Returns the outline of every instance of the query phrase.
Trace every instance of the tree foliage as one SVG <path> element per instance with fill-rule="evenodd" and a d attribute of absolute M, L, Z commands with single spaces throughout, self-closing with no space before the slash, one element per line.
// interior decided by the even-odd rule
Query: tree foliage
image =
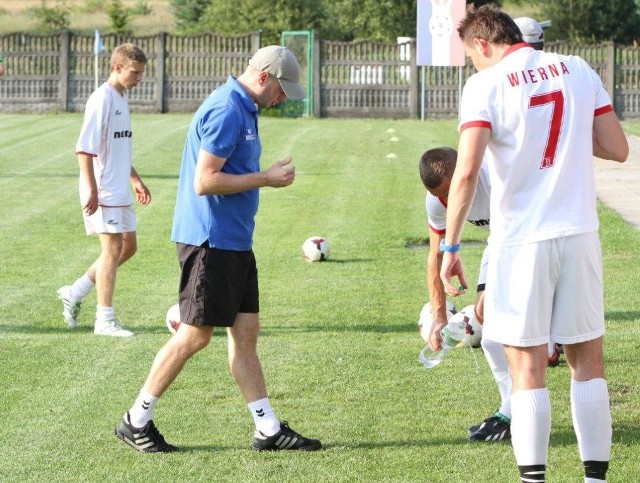
<path fill-rule="evenodd" d="M 171 0 L 170 4 L 175 21 L 176 30 L 180 33 L 188 34 L 202 31 L 202 29 L 199 25 L 201 18 L 208 6 L 212 3 L 211 0 Z"/>
<path fill-rule="evenodd" d="M 107 9 L 107 12 L 112 30 L 117 33 L 130 33 L 129 18 L 131 14 L 130 9 L 124 6 L 121 0 L 112 0 Z"/>
<path fill-rule="evenodd" d="M 285 30 L 321 30 L 325 16 L 324 2 L 315 0 L 272 0 L 268 2 L 261 0 L 211 0 L 198 25 L 200 31 L 212 31 L 225 34 L 232 34 L 258 30 L 263 30 L 263 44 L 274 43 L 280 43 L 280 33 Z"/>
<path fill-rule="evenodd" d="M 630 44 L 640 39 L 640 12 L 637 3 L 629 0 L 610 0 L 606 1 L 596 0 L 534 0 L 539 6 L 541 18 L 552 20 L 552 26 L 545 34 L 545 40 L 569 40 L 580 43 L 596 43 L 611 40 L 624 44 Z"/>
<path fill-rule="evenodd" d="M 41 5 L 33 9 L 33 14 L 38 21 L 39 26 L 38 29 L 45 33 L 58 33 L 68 28 L 70 24 L 69 15 L 69 10 L 64 3 L 62 5 L 58 5 L 51 7 L 48 6 L 45 0 L 42 0 Z"/>
<path fill-rule="evenodd" d="M 287 30 L 315 30 L 323 39 L 348 41 L 358 39 L 393 41 L 399 36 L 415 36 L 417 13 L 417 0 L 274 0 L 267 2 L 260 0 L 172 0 L 172 5 L 178 29 L 182 32 L 195 32 L 212 31 L 225 34 L 232 34 L 263 29 L 263 43 L 278 43 L 281 32 Z M 489 3 L 502 4 L 502 0 L 467 0 L 467 4 L 472 3 L 478 5 Z"/>

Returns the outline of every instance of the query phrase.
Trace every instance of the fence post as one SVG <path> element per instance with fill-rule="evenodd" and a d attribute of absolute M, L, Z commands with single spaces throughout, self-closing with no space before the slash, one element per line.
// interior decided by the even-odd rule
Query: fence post
<path fill-rule="evenodd" d="M 166 101 L 165 88 L 166 74 L 165 70 L 166 48 L 166 32 L 159 32 L 156 37 L 156 112 L 163 113 L 165 112 Z"/>
<path fill-rule="evenodd" d="M 251 42 L 252 44 L 252 50 L 249 55 L 252 55 L 258 50 L 262 47 L 261 44 L 261 30 L 252 34 Z"/>
<path fill-rule="evenodd" d="M 614 109 L 616 105 L 615 93 L 616 61 L 616 56 L 615 41 L 607 41 L 606 44 L 606 68 L 607 74 L 605 83 L 605 87 L 612 101 Z"/>
<path fill-rule="evenodd" d="M 69 86 L 70 64 L 70 40 L 71 32 L 66 30 L 60 34 L 60 73 L 59 96 L 59 108 L 63 111 L 68 111 Z"/>
<path fill-rule="evenodd" d="M 417 42 L 415 38 L 410 39 L 410 84 L 409 89 L 410 118 L 415 119 L 418 117 L 419 96 L 419 81 L 417 59 Z"/>
<path fill-rule="evenodd" d="M 322 110 L 321 107 L 321 55 L 320 39 L 318 35 L 314 35 L 313 56 L 312 62 L 313 68 L 313 113 L 310 113 L 316 118 L 320 118 Z"/>

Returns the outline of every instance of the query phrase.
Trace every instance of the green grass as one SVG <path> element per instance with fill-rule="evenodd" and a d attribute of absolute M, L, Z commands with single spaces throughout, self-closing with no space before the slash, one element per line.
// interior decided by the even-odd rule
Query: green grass
<path fill-rule="evenodd" d="M 332 120 L 262 119 L 263 167 L 291 153 L 297 168 L 296 182 L 288 189 L 263 189 L 254 245 L 260 270 L 263 331 L 259 348 L 275 413 L 304 434 L 321 438 L 327 449 L 313 454 L 256 454 L 248 449 L 253 428 L 251 417 L 226 367 L 226 337 L 221 330 L 206 349 L 195 356 L 160 402 L 155 419 L 169 441 L 184 449 L 174 455 L 140 455 L 112 435 L 114 426 L 136 397 L 154 356 L 169 335 L 164 325 L 165 310 L 176 301 L 178 271 L 174 246 L 169 241 L 182 144 L 191 115 L 134 115 L 134 163 L 153 194 L 150 206 L 137 208 L 139 253 L 119 271 L 115 299 L 118 316 L 138 335 L 132 341 L 98 338 L 91 331 L 96 294 L 90 295 L 80 316 L 81 327 L 72 332 L 65 328 L 55 290 L 79 276 L 98 254 L 98 240 L 84 235 L 77 191 L 78 167 L 73 151 L 82 120 L 81 114 L 0 116 L 0 368 L 0 481 L 121 481 L 312 482 L 516 482 L 517 472 L 510 444 L 472 444 L 466 441 L 466 427 L 487 417 L 500 402 L 488 365 L 479 351 L 455 349 L 439 367 L 427 372 L 416 360 L 423 343 L 416 332 L 417 317 L 427 298 L 425 274 L 427 232 L 424 211 L 424 193 L 416 165 L 423 150 L 440 145 L 457 145 L 456 123 L 452 121 Z M 640 397 L 635 389 L 640 373 L 635 363 L 638 351 L 639 233 L 605 207 L 601 207 L 607 326 L 605 352 L 614 420 L 614 443 L 609 482 L 634 482 L 640 462 Z M 580 482 L 582 473 L 569 413 L 569 373 L 565 364 L 548 372 L 554 412 L 548 475 L 551 482 Z M 331 261 L 313 265 L 303 261 L 299 248 L 308 235 L 325 235 L 332 244 Z M 464 232 L 464 260 L 469 279 L 475 280 L 485 234 L 471 225 Z M 472 292 L 455 303 L 460 307 L 473 302 Z"/>

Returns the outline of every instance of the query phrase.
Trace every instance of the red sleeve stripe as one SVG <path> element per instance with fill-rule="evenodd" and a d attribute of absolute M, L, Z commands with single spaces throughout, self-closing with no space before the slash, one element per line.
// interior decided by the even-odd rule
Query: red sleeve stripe
<path fill-rule="evenodd" d="M 468 128 L 477 127 L 486 128 L 491 129 L 491 123 L 487 121 L 471 121 L 461 125 L 459 130 L 461 132 Z"/>
<path fill-rule="evenodd" d="M 613 107 L 610 105 L 606 105 L 595 110 L 594 115 L 594 117 L 613 111 Z"/>
<path fill-rule="evenodd" d="M 439 229 L 432 227 L 434 226 L 429 225 L 430 230 L 435 233 L 439 235 L 441 235 L 445 234 L 446 230 L 444 229 Z"/>
<path fill-rule="evenodd" d="M 81 154 L 85 154 L 93 157 L 97 157 L 99 155 L 95 154 L 82 151 L 78 151 L 77 150 L 76 155 Z"/>

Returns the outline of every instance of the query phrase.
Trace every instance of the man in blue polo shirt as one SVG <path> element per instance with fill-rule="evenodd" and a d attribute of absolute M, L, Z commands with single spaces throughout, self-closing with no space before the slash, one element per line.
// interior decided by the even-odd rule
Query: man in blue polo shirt
<path fill-rule="evenodd" d="M 152 420 L 156 403 L 190 358 L 209 343 L 215 327 L 226 327 L 229 339 L 229 361 L 231 372 L 240 388 L 256 425 L 252 446 L 254 450 L 319 450 L 322 446 L 320 441 L 303 437 L 277 418 L 268 401 L 264 377 L 256 350 L 259 330 L 259 303 L 256 261 L 252 250 L 254 226 L 261 187 L 287 187 L 294 181 L 295 171 L 290 158 L 278 161 L 264 171 L 260 170 L 261 143 L 258 133 L 258 107 L 271 107 L 289 98 L 302 99 L 306 96 L 299 82 L 299 64 L 290 50 L 279 46 L 269 46 L 256 51 L 244 73 L 237 78 L 230 76 L 225 84 L 216 89 L 197 111 L 192 121 L 184 148 L 171 241 L 176 242 L 181 274 L 179 298 L 181 325 L 177 332 L 157 354 L 145 383 L 137 399 L 116 428 L 116 435 L 139 451 L 148 452 L 177 451 L 176 447 L 166 442 Z"/>

